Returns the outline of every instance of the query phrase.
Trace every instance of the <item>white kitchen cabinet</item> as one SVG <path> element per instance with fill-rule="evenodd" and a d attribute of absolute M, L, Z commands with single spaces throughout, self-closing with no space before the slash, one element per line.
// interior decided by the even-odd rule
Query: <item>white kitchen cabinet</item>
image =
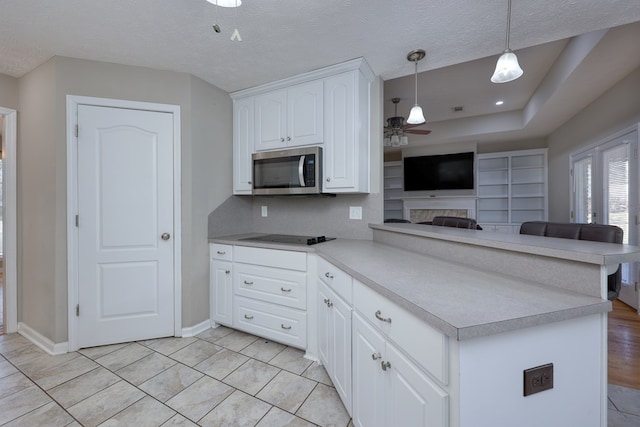
<path fill-rule="evenodd" d="M 318 280 L 318 355 L 342 400 L 347 411 L 351 413 L 352 388 L 351 333 L 351 305 L 348 304 L 327 286 L 322 280 Z"/>
<path fill-rule="evenodd" d="M 356 311 L 353 315 L 353 419 L 354 425 L 361 427 L 391 426 L 444 427 L 448 425 L 448 394 L 433 381 L 383 334 Z"/>
<path fill-rule="evenodd" d="M 210 315 L 213 322 L 229 326 L 233 323 L 232 311 L 233 303 L 233 288 L 232 279 L 233 275 L 232 252 L 232 246 L 228 245 L 214 244 L 210 244 Z"/>
<path fill-rule="evenodd" d="M 369 82 L 358 69 L 326 78 L 324 82 L 324 115 L 325 137 L 323 175 L 324 174 L 323 191 L 329 193 L 369 193 L 369 187 L 369 98 Z"/>
<path fill-rule="evenodd" d="M 232 296 L 233 316 L 232 327 L 305 350 L 307 343 L 307 253 L 239 246 L 233 246 L 233 289 Z"/>
<path fill-rule="evenodd" d="M 233 194 L 239 195 L 252 193 L 252 156 L 254 145 L 254 98 L 234 99 L 233 132 Z"/>
<path fill-rule="evenodd" d="M 497 226 L 502 226 L 498 231 L 508 230 L 508 225 L 513 230 L 519 230 L 519 226 L 522 222 L 531 221 L 547 221 L 548 192 L 547 185 L 547 149 L 534 149 L 497 153 L 479 154 L 477 159 L 478 163 L 477 183 L 477 221 L 486 229 L 491 229 Z"/>
<path fill-rule="evenodd" d="M 262 94 L 255 97 L 255 151 L 262 151 L 306 145 L 317 145 L 323 143 L 323 82 L 321 80 L 308 83 L 296 85 L 286 89 L 278 90 Z"/>

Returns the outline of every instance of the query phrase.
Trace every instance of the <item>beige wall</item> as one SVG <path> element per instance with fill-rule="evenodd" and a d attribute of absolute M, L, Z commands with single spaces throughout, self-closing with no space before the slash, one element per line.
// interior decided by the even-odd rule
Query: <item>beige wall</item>
<path fill-rule="evenodd" d="M 230 196 L 231 183 L 216 183 L 212 177 L 231 177 L 231 161 L 223 162 L 214 170 L 207 162 L 213 151 L 224 158 L 231 158 L 231 104 L 228 94 L 188 74 L 68 58 L 56 57 L 20 79 L 19 162 L 19 230 L 19 287 L 21 291 L 19 306 L 19 320 L 56 343 L 67 341 L 66 208 L 66 94 L 180 105 L 181 109 L 182 147 L 182 195 L 183 327 L 189 327 L 208 319 L 208 262 L 193 255 L 200 253 L 206 240 L 207 213 Z M 204 180 L 217 188 L 212 191 L 200 182 Z M 218 140 L 211 141 L 211 134 L 220 136 Z"/>
<path fill-rule="evenodd" d="M 570 220 L 570 201 L 569 156 L 580 147 L 585 147 L 597 142 L 618 131 L 640 122 L 640 67 L 626 77 L 571 119 L 556 130 L 547 138 L 549 149 L 548 153 L 549 165 L 549 220 L 554 221 L 565 222 Z"/>
<path fill-rule="evenodd" d="M 17 110 L 19 102 L 18 91 L 19 83 L 18 79 L 13 77 L 2 74 L 0 74 L 0 107 L 2 107 Z"/>

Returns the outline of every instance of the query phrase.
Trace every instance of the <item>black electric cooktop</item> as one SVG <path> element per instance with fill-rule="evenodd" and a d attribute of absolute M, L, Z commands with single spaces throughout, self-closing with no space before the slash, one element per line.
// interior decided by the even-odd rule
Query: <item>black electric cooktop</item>
<path fill-rule="evenodd" d="M 295 235 L 273 234 L 266 234 L 268 235 L 238 239 L 244 241 L 251 241 L 273 243 L 279 243 L 297 245 L 312 245 L 332 240 L 335 240 L 335 238 L 323 236 L 301 236 Z"/>

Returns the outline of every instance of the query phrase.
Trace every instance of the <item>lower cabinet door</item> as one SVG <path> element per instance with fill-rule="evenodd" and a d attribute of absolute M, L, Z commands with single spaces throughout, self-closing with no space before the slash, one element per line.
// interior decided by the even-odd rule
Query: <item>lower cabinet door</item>
<path fill-rule="evenodd" d="M 224 325 L 231 326 L 233 321 L 232 311 L 233 301 L 232 263 L 228 261 L 211 260 L 210 297 L 210 316 L 216 322 Z"/>
<path fill-rule="evenodd" d="M 342 400 L 348 412 L 352 414 L 352 360 L 351 355 L 352 347 L 351 316 L 352 310 L 350 306 L 323 282 L 319 279 L 318 284 L 318 355 Z"/>
<path fill-rule="evenodd" d="M 386 373 L 390 382 L 387 395 L 387 426 L 424 427 L 446 427 L 448 423 L 448 395 L 433 382 L 419 369 L 392 345 L 387 342 L 386 351 L 386 360 L 388 367 Z"/>
<path fill-rule="evenodd" d="M 353 412 L 352 416 L 354 425 L 360 427 L 384 427 L 386 425 L 385 372 L 381 368 L 385 350 L 385 339 L 369 325 L 358 313 L 354 312 L 352 322 L 353 393 Z M 403 424 L 388 424 L 399 426 Z"/>

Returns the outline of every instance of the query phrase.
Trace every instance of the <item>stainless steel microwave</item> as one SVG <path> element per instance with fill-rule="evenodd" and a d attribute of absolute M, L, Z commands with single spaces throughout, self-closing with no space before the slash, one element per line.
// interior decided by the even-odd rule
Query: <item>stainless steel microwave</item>
<path fill-rule="evenodd" d="M 257 153 L 252 154 L 253 174 L 253 195 L 320 195 L 322 191 L 322 147 L 304 147 L 299 148 Z"/>

